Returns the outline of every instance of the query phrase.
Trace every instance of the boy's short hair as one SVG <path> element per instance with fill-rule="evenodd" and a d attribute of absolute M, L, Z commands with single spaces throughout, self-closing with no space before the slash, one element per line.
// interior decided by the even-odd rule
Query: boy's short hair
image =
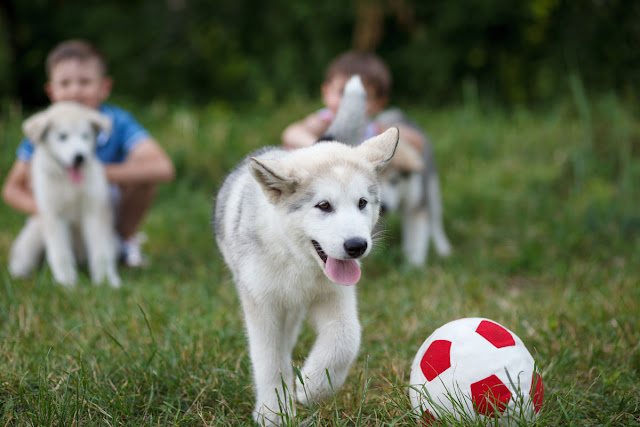
<path fill-rule="evenodd" d="M 107 72 L 107 66 L 105 57 L 97 48 L 87 41 L 78 39 L 73 39 L 62 42 L 52 49 L 46 59 L 45 66 L 47 75 L 50 79 L 52 70 L 59 62 L 70 59 L 76 59 L 82 61 L 90 60 L 94 59 L 98 61 L 101 73 L 104 77 Z"/>
<path fill-rule="evenodd" d="M 349 51 L 340 55 L 329 64 L 325 73 L 325 82 L 329 81 L 338 75 L 343 75 L 350 76 L 356 74 L 360 75 L 364 84 L 372 87 L 377 97 L 388 97 L 391 91 L 392 79 L 389 69 L 385 63 L 374 53 L 357 51 Z"/>

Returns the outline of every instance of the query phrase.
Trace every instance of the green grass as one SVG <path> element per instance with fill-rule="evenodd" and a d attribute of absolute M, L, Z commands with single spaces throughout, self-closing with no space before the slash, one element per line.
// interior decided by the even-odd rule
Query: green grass
<path fill-rule="evenodd" d="M 474 105 L 432 111 L 410 108 L 409 113 L 430 132 L 437 154 L 445 206 L 445 225 L 455 252 L 449 259 L 439 259 L 433 250 L 425 270 L 413 270 L 403 264 L 398 237 L 401 223 L 396 215 L 383 218 L 387 236 L 364 262 L 363 277 L 358 288 L 363 337 L 360 353 L 347 380 L 331 402 L 311 409 L 300 408 L 291 425 L 421 425 L 412 414 L 407 392 L 411 364 L 416 351 L 435 328 L 458 317 L 479 316 L 495 319 L 518 334 L 535 357 L 545 384 L 545 403 L 536 425 L 640 425 L 640 197 L 640 124 L 636 107 L 609 95 L 591 101 L 574 81 L 572 99 L 545 110 L 482 110 Z M 248 152 L 265 144 L 277 144 L 283 126 L 318 106 L 308 101 L 293 101 L 274 110 L 234 111 L 221 104 L 198 110 L 157 103 L 137 110 L 138 117 L 167 149 L 177 165 L 178 180 L 163 186 L 144 226 L 151 266 L 143 270 L 122 270 L 123 289 L 91 286 L 86 275 L 73 291 L 54 284 L 47 267 L 27 281 L 11 280 L 6 269 L 7 250 L 25 218 L 2 205 L 0 212 L 0 425 L 250 425 L 253 400 L 250 368 L 240 312 L 233 284 L 215 245 L 210 226 L 212 198 L 224 175 Z M 20 136 L 21 111 L 7 108 L 0 121 L 0 169 L 5 177 Z M 293 357 L 300 364 L 313 341 L 313 334 L 305 328 Z"/>

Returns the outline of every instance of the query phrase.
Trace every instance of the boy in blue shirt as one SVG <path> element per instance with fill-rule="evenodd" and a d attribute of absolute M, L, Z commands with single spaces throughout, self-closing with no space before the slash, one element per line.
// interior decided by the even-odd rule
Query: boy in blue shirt
<path fill-rule="evenodd" d="M 172 162 L 163 149 L 139 123 L 126 111 L 116 106 L 104 103 L 112 90 L 113 80 L 107 76 L 106 61 L 102 54 L 88 42 L 80 40 L 70 40 L 61 43 L 50 52 L 46 60 L 47 82 L 44 88 L 51 102 L 74 101 L 95 109 L 111 118 L 114 123 L 112 133 L 99 135 L 97 143 L 97 156 L 103 162 L 108 181 L 112 184 L 114 204 L 118 207 L 116 228 L 122 242 L 121 255 L 123 262 L 130 266 L 138 266 L 144 263 L 136 233 L 152 203 L 158 183 L 172 180 L 175 174 Z M 31 141 L 24 139 L 18 147 L 16 159 L 2 187 L 2 199 L 11 207 L 30 216 L 38 214 L 30 183 L 30 162 L 34 147 Z"/>

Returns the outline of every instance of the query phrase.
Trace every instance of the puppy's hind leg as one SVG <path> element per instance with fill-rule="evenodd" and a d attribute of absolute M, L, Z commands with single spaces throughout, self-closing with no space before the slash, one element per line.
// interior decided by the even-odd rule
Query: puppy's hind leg
<path fill-rule="evenodd" d="M 409 207 L 403 208 L 402 217 L 403 215 L 402 228 L 402 245 L 406 260 L 413 266 L 422 266 L 426 261 L 428 254 L 430 234 L 429 219 L 429 214 L 424 206 L 418 207 Z"/>
<path fill-rule="evenodd" d="M 445 257 L 451 254 L 451 246 L 444 230 L 443 223 L 443 210 L 438 175 L 432 174 L 427 180 L 426 184 L 427 196 L 427 200 L 429 208 L 429 218 L 433 234 L 432 234 L 436 251 L 441 256 Z"/>
<path fill-rule="evenodd" d="M 31 272 L 42 260 L 45 248 L 41 222 L 39 218 L 34 216 L 27 219 L 26 223 L 12 244 L 9 257 L 9 272 L 12 277 L 17 278 L 26 278 Z"/>
<path fill-rule="evenodd" d="M 343 288 L 321 301 L 314 303 L 309 312 L 310 319 L 317 334 L 317 338 L 301 372 L 302 382 L 297 378 L 296 385 L 296 396 L 298 401 L 308 406 L 315 402 L 319 402 L 331 397 L 345 381 L 350 367 L 357 355 L 359 348 L 361 336 L 361 330 L 357 314 L 355 290 L 351 288 Z"/>
<path fill-rule="evenodd" d="M 55 218 L 42 218 L 43 229 L 43 233 L 46 249 L 46 256 L 55 280 L 59 283 L 66 286 L 74 286 L 77 278 L 76 264 L 72 248 L 72 238 L 68 224 Z"/>
<path fill-rule="evenodd" d="M 91 279 L 94 284 L 99 284 L 107 280 L 112 287 L 117 288 L 121 286 L 121 280 L 117 272 L 116 263 L 117 253 L 115 233 L 112 224 L 112 220 L 109 209 L 107 208 L 86 216 L 83 220 L 82 227 L 84 242 L 87 252 Z"/>

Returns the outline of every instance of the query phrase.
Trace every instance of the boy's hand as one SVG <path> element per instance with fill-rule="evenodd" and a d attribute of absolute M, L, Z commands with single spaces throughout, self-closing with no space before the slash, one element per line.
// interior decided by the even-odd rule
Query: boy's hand
<path fill-rule="evenodd" d="M 123 163 L 111 164 L 104 165 L 108 181 L 118 184 L 157 183 L 169 181 L 173 179 L 175 175 L 173 164 L 164 151 L 153 139 L 148 138 L 137 145 L 129 154 Z"/>
<path fill-rule="evenodd" d="M 410 143 L 405 138 L 400 138 L 394 155 L 388 164 L 400 170 L 410 172 L 419 172 L 423 170 L 424 166 L 420 152 Z"/>
<path fill-rule="evenodd" d="M 38 212 L 31 186 L 30 164 L 20 160 L 16 160 L 8 174 L 2 188 L 2 198 L 9 206 L 18 211 L 30 215 L 36 215 Z"/>
<path fill-rule="evenodd" d="M 329 126 L 329 122 L 325 121 L 318 114 L 314 113 L 303 120 L 289 125 L 284 131 L 282 135 L 282 143 L 285 148 L 292 149 L 307 147 L 312 145 L 322 136 Z"/>
<path fill-rule="evenodd" d="M 398 127 L 401 139 L 403 139 L 408 143 L 416 150 L 421 153 L 424 148 L 426 143 L 425 139 L 421 133 L 413 128 L 409 126 L 400 124 L 393 125 Z"/>

